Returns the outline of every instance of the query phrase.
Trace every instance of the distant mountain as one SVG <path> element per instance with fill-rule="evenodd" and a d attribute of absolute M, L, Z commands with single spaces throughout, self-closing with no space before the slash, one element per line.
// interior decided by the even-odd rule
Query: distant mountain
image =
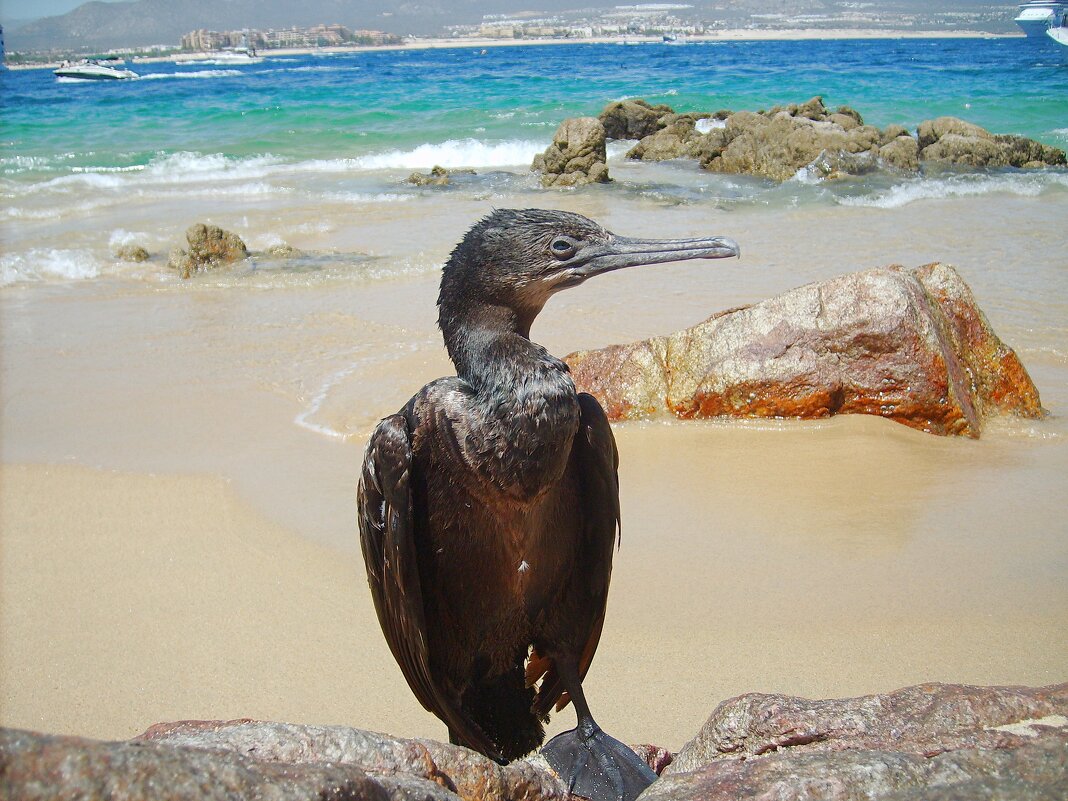
<path fill-rule="evenodd" d="M 231 30 L 249 27 L 264 29 L 339 23 L 356 29 L 375 29 L 400 34 L 438 34 L 445 24 L 477 23 L 486 13 L 501 13 L 518 5 L 514 0 L 497 0 L 486 3 L 473 0 L 428 0 L 424 2 L 400 0 L 377 2 L 370 0 L 304 0 L 296 4 L 288 0 L 136 0 L 132 2 L 89 2 L 64 15 L 42 18 L 4 32 L 8 51 L 86 48 L 99 49 L 157 44 L 177 44 L 183 34 L 196 29 Z M 546 10 L 571 7 L 576 3 L 565 0 L 539 0 L 538 6 Z"/>

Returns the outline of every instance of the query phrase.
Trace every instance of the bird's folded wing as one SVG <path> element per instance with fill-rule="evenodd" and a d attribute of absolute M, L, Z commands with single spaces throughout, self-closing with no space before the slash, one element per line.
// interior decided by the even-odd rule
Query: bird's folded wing
<path fill-rule="evenodd" d="M 362 548 L 370 589 L 380 624 L 388 644 L 410 687 L 421 704 L 447 724 L 451 733 L 461 738 L 464 743 L 488 755 L 496 755 L 497 748 L 484 733 L 434 679 L 431 669 L 423 595 L 419 571 L 411 488 L 412 448 L 407 420 L 403 414 L 383 418 L 370 439 L 358 488 L 358 514 Z"/>

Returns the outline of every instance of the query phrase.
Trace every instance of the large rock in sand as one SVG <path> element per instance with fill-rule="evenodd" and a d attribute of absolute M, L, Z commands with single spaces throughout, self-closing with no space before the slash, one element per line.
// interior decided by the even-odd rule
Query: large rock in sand
<path fill-rule="evenodd" d="M 723 312 L 687 330 L 639 342 L 572 354 L 566 358 L 579 389 L 596 395 L 613 421 L 667 413 L 683 419 L 723 416 L 819 418 L 847 412 L 879 415 L 931 433 L 979 436 L 985 418 L 1002 412 L 1037 418 L 1043 414 L 1038 392 L 1015 353 L 996 336 L 963 280 L 952 267 L 937 263 L 909 270 L 899 266 L 868 270 L 801 287 L 755 305 Z"/>
<path fill-rule="evenodd" d="M 927 799 L 1042 801 L 1068 797 L 1068 684 L 1039 688 L 929 684 L 906 688 L 892 693 L 837 700 L 817 701 L 779 695 L 748 694 L 722 703 L 666 770 L 662 778 L 641 796 L 642 801 L 739 801 L 774 798 L 778 801 L 899 801 Z"/>
<path fill-rule="evenodd" d="M 176 248 L 171 252 L 168 266 L 178 271 L 182 278 L 189 278 L 194 273 L 218 268 L 247 258 L 249 254 L 245 243 L 235 234 L 210 224 L 197 223 L 186 230 L 187 250 Z"/>
<path fill-rule="evenodd" d="M 917 133 L 917 141 L 921 160 L 972 167 L 1001 167 L 1034 168 L 1048 166 L 1062 166 L 1066 164 L 1066 156 L 1064 151 L 1024 137 L 1009 135 L 995 135 L 979 126 L 954 117 L 941 117 L 920 123 Z"/>
<path fill-rule="evenodd" d="M 542 186 L 577 186 L 590 183 L 601 183 L 610 181 L 607 165 L 605 128 L 600 121 L 595 117 L 567 118 L 559 127 L 549 148 L 534 158 L 532 170 L 542 173 Z"/>

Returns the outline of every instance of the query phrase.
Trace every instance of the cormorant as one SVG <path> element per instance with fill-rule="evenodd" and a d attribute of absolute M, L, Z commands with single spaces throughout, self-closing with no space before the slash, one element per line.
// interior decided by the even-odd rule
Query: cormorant
<path fill-rule="evenodd" d="M 565 211 L 497 210 L 469 229 L 444 266 L 438 302 L 440 329 L 458 375 L 428 383 L 398 413 L 381 420 L 369 441 L 358 489 L 359 528 L 369 584 L 385 639 L 419 702 L 448 725 L 450 740 L 502 762 L 523 756 L 541 744 L 550 710 L 574 701 L 579 726 L 547 743 L 542 753 L 577 794 L 598 799 L 633 798 L 656 777 L 628 748 L 602 732 L 592 718 L 581 687 L 601 634 L 619 518 L 617 450 L 605 413 L 593 396 L 577 392 L 566 364 L 529 339 L 530 326 L 550 296 L 604 272 L 642 264 L 739 255 L 738 244 L 727 238 L 647 240 L 616 236 L 586 217 Z"/>

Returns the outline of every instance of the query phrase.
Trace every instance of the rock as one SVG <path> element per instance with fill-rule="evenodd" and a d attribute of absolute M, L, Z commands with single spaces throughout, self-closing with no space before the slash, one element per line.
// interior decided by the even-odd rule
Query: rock
<path fill-rule="evenodd" d="M 695 120 L 688 118 L 680 118 L 651 135 L 646 136 L 627 152 L 626 157 L 630 159 L 653 161 L 660 161 L 681 158 L 697 158 L 702 151 L 699 144 L 705 137 L 695 129 Z"/>
<path fill-rule="evenodd" d="M 176 247 L 171 253 L 168 266 L 178 271 L 182 278 L 189 278 L 194 273 L 213 269 L 248 258 L 248 250 L 240 237 L 217 226 L 198 223 L 186 230 L 186 238 L 189 246 L 188 251 Z"/>
<path fill-rule="evenodd" d="M 305 255 L 303 251 L 286 243 L 282 242 L 267 247 L 262 254 L 270 258 L 281 259 L 287 259 L 300 258 Z"/>
<path fill-rule="evenodd" d="M 818 418 L 847 412 L 878 415 L 933 434 L 979 437 L 984 419 L 1003 412 L 1034 418 L 1044 414 L 1036 388 L 1015 353 L 996 336 L 963 280 L 952 267 L 937 263 L 909 270 L 899 266 L 868 270 L 805 286 L 751 306 L 722 312 L 689 329 L 640 342 L 571 354 L 566 358 L 578 388 L 597 396 L 611 420 L 630 419 L 665 413 L 684 419 L 721 416 Z"/>
<path fill-rule="evenodd" d="M 797 755 L 780 752 L 742 762 L 730 761 L 716 762 L 697 770 L 665 776 L 640 795 L 640 801 L 806 801 L 1036 801 L 1063 801 L 1068 791 L 1068 736 L 1046 736 L 1010 749 L 962 750 L 932 755 L 878 750 L 845 751 Z"/>
<path fill-rule="evenodd" d="M 228 751 L 266 761 L 288 764 L 325 764 L 355 767 L 377 779 L 381 777 L 406 777 L 434 783 L 468 801 L 508 801 L 512 799 L 566 799 L 566 791 L 552 775 L 536 766 L 533 760 L 520 760 L 503 767 L 481 755 L 462 747 L 428 740 L 407 740 L 343 726 L 316 726 L 237 720 L 233 721 L 195 721 L 156 725 L 137 739 L 177 747 Z"/>
<path fill-rule="evenodd" d="M 878 157 L 887 166 L 907 172 L 916 172 L 919 168 L 919 149 L 916 139 L 906 133 L 891 140 L 878 148 Z"/>
<path fill-rule="evenodd" d="M 608 104 L 598 117 L 604 128 L 607 139 L 640 139 L 653 134 L 664 126 L 660 119 L 675 112 L 671 107 L 663 104 L 654 106 L 642 99 L 620 101 Z"/>
<path fill-rule="evenodd" d="M 542 173 L 542 186 L 577 186 L 589 183 L 609 181 L 607 165 L 605 128 L 596 117 L 568 118 L 559 127 L 549 148 L 535 158 L 531 169 Z"/>
<path fill-rule="evenodd" d="M 993 134 L 979 126 L 954 117 L 941 117 L 934 120 L 922 122 L 918 129 L 917 140 L 921 160 L 970 167 L 1005 167 L 1030 168 L 1050 166 L 1065 166 L 1067 157 L 1064 151 L 1024 137 Z"/>
<path fill-rule="evenodd" d="M 163 798 L 205 801 L 253 798 L 265 801 L 385 801 L 395 797 L 383 786 L 354 765 L 296 764 L 271 763 L 238 754 L 189 748 L 179 748 L 148 742 L 107 743 L 72 737 L 50 736 L 3 728 L 0 732 L 0 797 L 14 801 L 51 801 L 62 797 L 82 801 L 153 801 Z"/>
<path fill-rule="evenodd" d="M 729 112 L 676 114 L 666 106 L 652 106 L 641 100 L 610 104 L 601 115 L 609 138 L 640 138 L 626 157 L 654 161 L 682 158 L 697 158 L 703 168 L 718 172 L 755 175 L 783 182 L 804 169 L 809 177 L 836 178 L 864 173 L 881 164 L 899 171 L 918 172 L 921 161 L 976 168 L 1001 167 L 1031 168 L 1066 165 L 1066 156 L 1062 150 L 1023 137 L 992 134 L 981 127 L 952 116 L 922 122 L 915 138 L 901 125 L 890 125 L 882 130 L 864 124 L 861 113 L 845 105 L 830 113 L 818 95 L 804 103 L 779 106 L 760 112 Z M 710 117 L 728 122 L 723 128 L 699 130 L 694 123 Z"/>
<path fill-rule="evenodd" d="M 1042 688 L 926 684 L 885 694 L 818 702 L 781 695 L 748 694 L 722 703 L 664 772 L 664 777 L 642 795 L 642 801 L 776 798 L 785 801 L 806 799 L 896 801 L 928 799 L 1048 799 L 1065 797 L 1068 782 L 1068 684 Z"/>
<path fill-rule="evenodd" d="M 910 132 L 903 126 L 896 124 L 892 124 L 887 126 L 882 130 L 879 141 L 879 145 L 885 145 L 900 137 L 907 137 L 912 138 Z"/>
<path fill-rule="evenodd" d="M 128 244 L 118 247 L 115 252 L 115 258 L 123 261 L 132 262 L 143 262 L 149 259 L 150 255 L 146 249 L 137 245 Z"/>
<path fill-rule="evenodd" d="M 448 185 L 450 182 L 449 171 L 441 166 L 434 166 L 429 174 L 414 172 L 405 180 L 408 182 L 419 186 L 432 185 Z"/>

